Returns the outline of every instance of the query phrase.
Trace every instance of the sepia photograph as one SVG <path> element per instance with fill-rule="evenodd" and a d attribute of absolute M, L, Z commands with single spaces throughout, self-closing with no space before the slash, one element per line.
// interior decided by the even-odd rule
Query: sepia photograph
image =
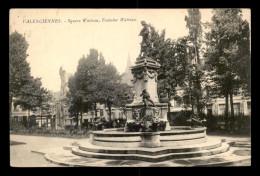
<path fill-rule="evenodd" d="M 130 9 L 105 9 L 11 8 L 9 12 L 9 101 L 10 167 L 232 167 L 251 166 L 251 8 L 214 8 Z"/>

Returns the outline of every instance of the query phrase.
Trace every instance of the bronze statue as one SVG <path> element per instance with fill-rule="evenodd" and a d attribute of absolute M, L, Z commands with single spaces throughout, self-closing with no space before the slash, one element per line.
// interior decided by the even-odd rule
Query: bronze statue
<path fill-rule="evenodd" d="M 146 90 L 145 88 L 142 92 L 143 93 L 139 95 L 141 96 L 143 101 L 146 108 L 148 108 L 148 101 L 152 103 L 153 105 L 154 106 L 155 106 L 154 102 L 150 99 L 150 95 L 149 94 Z"/>
<path fill-rule="evenodd" d="M 144 21 L 141 21 L 141 23 L 143 27 L 139 35 L 140 36 L 142 36 L 141 49 L 141 51 L 139 57 L 140 59 L 143 56 L 147 56 L 147 52 L 149 47 L 150 39 L 149 32 L 149 28 L 148 24 Z"/>

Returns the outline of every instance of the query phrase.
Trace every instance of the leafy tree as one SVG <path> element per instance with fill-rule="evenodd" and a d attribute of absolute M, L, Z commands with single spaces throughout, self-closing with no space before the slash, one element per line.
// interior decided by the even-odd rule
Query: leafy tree
<path fill-rule="evenodd" d="M 202 35 L 201 18 L 201 14 L 199 10 L 200 9 L 196 9 L 192 8 L 187 10 L 188 12 L 188 16 L 185 16 L 186 26 L 189 30 L 189 39 L 193 44 L 193 49 L 192 47 L 194 53 L 194 57 L 195 63 L 201 64 L 200 63 L 200 56 L 199 52 L 201 45 Z"/>
<path fill-rule="evenodd" d="M 9 78 L 9 114 L 11 117 L 11 112 L 13 97 L 16 97 L 18 100 L 14 104 L 14 106 L 18 105 L 22 105 L 24 109 L 28 109 L 28 117 L 30 117 L 30 112 L 35 110 L 42 105 L 42 101 L 44 100 L 43 95 L 47 90 L 42 87 L 41 79 L 39 78 L 34 79 L 31 75 L 29 63 L 25 59 L 29 56 L 26 52 L 29 46 L 24 36 L 16 31 L 9 35 Z"/>
<path fill-rule="evenodd" d="M 77 70 L 74 75 L 75 76 L 70 77 L 68 82 L 69 92 L 67 96 L 70 106 L 69 111 L 72 115 L 76 117 L 77 123 L 77 129 L 78 127 L 78 117 L 80 114 L 81 118 L 81 125 L 82 123 L 82 116 L 83 112 L 86 112 L 91 106 L 91 102 L 96 101 L 98 97 L 96 96 L 95 91 L 97 88 L 95 77 L 97 76 L 96 71 L 98 63 L 98 52 L 94 49 L 90 49 L 90 53 L 87 57 L 87 59 L 83 54 L 83 57 L 79 60 Z"/>
<path fill-rule="evenodd" d="M 40 96 L 39 100 L 40 106 L 39 105 L 41 117 L 41 125 L 42 123 L 42 113 L 44 112 L 46 116 L 47 122 L 48 125 L 48 111 L 52 110 L 51 109 L 50 100 L 51 102 L 52 97 L 51 92 L 44 88 L 41 88 L 40 91 Z"/>
<path fill-rule="evenodd" d="M 30 116 L 30 112 L 32 111 L 36 111 L 38 107 L 39 108 L 43 106 L 42 105 L 45 99 L 45 95 L 47 92 L 48 91 L 40 86 L 42 86 L 41 79 L 39 78 L 34 79 L 32 76 L 30 79 L 30 82 L 24 86 L 23 87 L 21 90 L 20 95 L 18 98 L 18 99 L 14 104 L 15 106 L 20 105 L 22 105 L 24 109 L 28 110 L 28 119 Z"/>
<path fill-rule="evenodd" d="M 77 117 L 80 112 L 82 118 L 82 112 L 87 111 L 92 108 L 95 113 L 95 117 L 97 117 L 97 103 L 101 103 L 106 105 L 109 110 L 109 116 L 111 120 L 111 108 L 113 105 L 117 106 L 121 104 L 119 97 L 123 96 L 122 90 L 129 91 L 129 86 L 120 82 L 122 76 L 118 74 L 117 70 L 114 65 L 110 64 L 106 64 L 103 55 L 94 49 L 90 49 L 90 51 L 87 57 L 82 57 L 79 61 L 77 69 L 73 77 L 70 78 L 68 83 L 69 87 L 69 92 L 67 97 L 69 98 L 71 104 L 70 108 L 70 112 L 75 114 Z"/>
<path fill-rule="evenodd" d="M 84 97 L 85 101 L 90 103 L 94 106 L 92 106 L 95 113 L 95 117 L 97 117 L 97 105 L 101 100 L 100 101 L 99 89 L 98 84 L 100 79 L 99 76 L 100 71 L 99 68 L 100 63 L 104 63 L 104 59 L 102 55 L 103 54 L 99 55 L 97 49 L 90 49 L 89 55 L 87 55 L 86 59 L 85 57 L 81 58 L 78 65 L 77 72 L 75 73 L 76 85 L 77 90 L 81 98 L 82 101 Z M 101 62 L 99 62 L 99 56 L 101 57 Z"/>
<path fill-rule="evenodd" d="M 188 28 L 190 32 L 189 36 L 180 38 L 176 41 L 169 39 L 165 39 L 165 30 L 162 30 L 160 34 L 151 24 L 149 25 L 150 29 L 150 38 L 148 47 L 146 55 L 154 59 L 159 62 L 161 66 L 158 72 L 158 94 L 160 95 L 161 101 L 167 101 L 170 106 L 170 100 L 174 99 L 180 103 L 184 104 L 184 107 L 191 105 L 193 111 L 193 105 L 197 107 L 198 111 L 201 111 L 202 107 L 202 102 L 201 98 L 202 94 L 201 85 L 201 78 L 203 74 L 202 68 L 198 65 L 193 63 L 191 60 L 199 60 L 199 52 L 201 36 L 200 14 L 198 9 L 189 10 L 189 15 L 186 19 Z M 181 87 L 185 90 L 185 94 L 183 98 L 178 96 L 176 90 L 177 87 Z M 199 61 L 194 62 L 196 63 L 200 63 Z M 192 43 L 192 46 L 189 45 Z"/>
<path fill-rule="evenodd" d="M 185 108 L 189 107 L 191 105 L 193 111 L 194 99 L 194 94 L 192 80 L 192 67 L 190 63 L 190 54 L 188 48 L 188 37 L 182 37 L 177 40 L 174 47 L 174 57 L 177 62 L 175 69 L 176 85 L 184 91 L 183 95 L 181 95 L 182 97 L 181 98 L 178 94 L 173 98 L 179 103 L 177 104 L 182 104 Z"/>
<path fill-rule="evenodd" d="M 116 67 L 110 63 L 106 65 L 100 65 L 101 67 L 99 70 L 101 71 L 99 75 L 98 85 L 99 89 L 99 94 L 100 102 L 105 104 L 108 108 L 109 112 L 109 118 L 111 121 L 111 110 L 112 106 L 118 106 L 116 107 L 122 106 L 123 102 L 121 101 L 123 101 L 122 97 L 123 97 L 125 93 L 127 93 L 131 96 L 132 96 L 131 92 L 131 88 L 128 84 L 121 83 L 121 76 L 117 71 Z"/>
<path fill-rule="evenodd" d="M 76 86 L 77 86 L 75 76 L 71 76 L 68 81 L 69 92 L 67 94 L 67 100 L 66 98 L 67 104 L 69 104 L 70 105 L 69 110 L 68 110 L 72 116 L 76 117 L 76 128 L 78 129 L 79 114 L 81 113 L 81 125 L 82 123 L 83 102 L 83 95 L 82 91 L 78 90 Z"/>
<path fill-rule="evenodd" d="M 234 117 L 233 100 L 233 96 L 236 91 L 236 87 L 240 87 L 244 88 L 244 91 L 250 93 L 250 56 L 249 25 L 247 21 L 242 19 L 241 9 L 229 9 L 214 9 L 213 12 L 212 23 L 207 24 L 211 31 L 206 34 L 207 44 L 208 45 L 207 54 L 208 59 L 207 63 L 210 69 L 214 71 L 216 75 L 214 81 L 216 84 L 218 94 L 224 95 L 226 100 L 225 115 L 227 118 L 228 114 L 228 99 L 230 95 L 231 115 L 232 119 Z"/>
<path fill-rule="evenodd" d="M 188 87 L 185 92 L 190 96 L 189 100 L 192 107 L 192 112 L 194 112 L 194 105 L 196 108 L 196 110 L 198 114 L 200 114 L 204 105 L 202 98 L 202 91 L 203 91 L 201 86 L 202 82 L 202 78 L 204 74 L 203 66 L 200 59 L 202 35 L 201 18 L 201 14 L 199 10 L 200 9 L 188 9 L 188 16 L 185 16 L 186 26 L 189 30 L 189 34 L 187 37 L 187 41 L 186 46 L 188 50 L 188 56 L 189 60 L 188 61 L 189 65 L 187 69 L 187 75 L 186 80 L 188 84 Z"/>
<path fill-rule="evenodd" d="M 23 36 L 16 31 L 9 35 L 9 115 L 11 118 L 11 111 L 13 99 L 13 97 L 17 97 L 21 95 L 21 91 L 23 87 L 29 84 L 31 80 L 30 69 L 30 67 L 26 59 L 29 56 L 26 52 L 28 48 L 28 44 L 24 36 Z"/>
<path fill-rule="evenodd" d="M 160 97 L 161 101 L 165 101 L 168 102 L 168 109 L 170 105 L 170 100 L 172 100 L 176 95 L 176 88 L 178 84 L 183 84 L 183 75 L 184 71 L 182 66 L 184 63 L 185 59 L 185 57 L 183 61 L 183 57 L 182 53 L 177 54 L 183 47 L 180 45 L 177 46 L 175 42 L 170 39 L 165 39 L 165 30 L 162 30 L 160 34 L 159 33 L 152 25 L 149 25 L 150 29 L 151 29 L 150 36 L 150 43 L 147 55 L 152 58 L 159 62 L 161 66 L 159 70 L 158 71 L 158 95 L 160 95 Z"/>
<path fill-rule="evenodd" d="M 127 104 L 128 104 L 132 102 L 134 97 L 133 87 L 132 87 L 125 83 L 120 83 L 116 90 L 116 92 L 114 97 L 114 101 L 113 105 L 116 107 L 123 107 Z"/>

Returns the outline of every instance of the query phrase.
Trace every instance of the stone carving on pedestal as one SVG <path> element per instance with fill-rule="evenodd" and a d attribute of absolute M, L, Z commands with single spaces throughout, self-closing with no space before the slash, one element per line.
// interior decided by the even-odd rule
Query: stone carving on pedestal
<path fill-rule="evenodd" d="M 150 97 L 153 101 L 154 102 L 160 102 L 158 101 L 157 88 L 157 71 L 160 67 L 160 64 L 148 57 L 136 61 L 134 66 L 130 68 L 133 75 L 133 84 L 135 92 L 134 102 L 142 102 L 142 98 L 139 96 L 145 88 L 148 91 L 151 97 Z"/>
<path fill-rule="evenodd" d="M 155 82 L 158 82 L 157 77 L 158 75 L 156 71 L 152 70 L 147 70 L 147 76 L 151 79 L 155 78 Z"/>
<path fill-rule="evenodd" d="M 133 71 L 134 78 L 133 81 L 134 84 L 137 80 L 138 79 L 143 79 L 144 82 L 147 82 L 149 77 L 151 79 L 155 78 L 155 82 L 159 81 L 157 79 L 157 77 L 158 75 L 156 71 L 151 69 L 148 70 L 147 67 L 144 67 L 143 70 L 137 70 Z"/>
<path fill-rule="evenodd" d="M 160 113 L 159 108 L 155 107 L 156 108 L 152 108 L 153 112 L 153 115 L 155 118 L 159 118 L 161 114 Z"/>
<path fill-rule="evenodd" d="M 133 112 L 133 119 L 138 120 L 140 120 L 140 113 L 142 109 L 134 109 Z"/>

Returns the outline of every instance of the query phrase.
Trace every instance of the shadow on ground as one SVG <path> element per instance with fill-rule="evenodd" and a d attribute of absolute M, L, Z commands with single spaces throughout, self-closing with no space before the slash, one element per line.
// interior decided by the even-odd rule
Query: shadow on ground
<path fill-rule="evenodd" d="M 26 143 L 14 141 L 10 141 L 10 145 L 25 145 Z"/>
<path fill-rule="evenodd" d="M 231 154 L 234 154 L 240 156 L 251 156 L 251 151 L 249 150 L 236 150 Z"/>
<path fill-rule="evenodd" d="M 204 158 L 200 159 L 192 159 L 188 160 L 190 159 L 180 160 L 173 160 L 172 162 L 177 164 L 188 165 L 193 165 L 206 164 L 216 162 L 222 162 L 226 161 L 226 160 L 222 158 L 219 158 L 215 157 L 217 158 L 203 159 Z"/>

